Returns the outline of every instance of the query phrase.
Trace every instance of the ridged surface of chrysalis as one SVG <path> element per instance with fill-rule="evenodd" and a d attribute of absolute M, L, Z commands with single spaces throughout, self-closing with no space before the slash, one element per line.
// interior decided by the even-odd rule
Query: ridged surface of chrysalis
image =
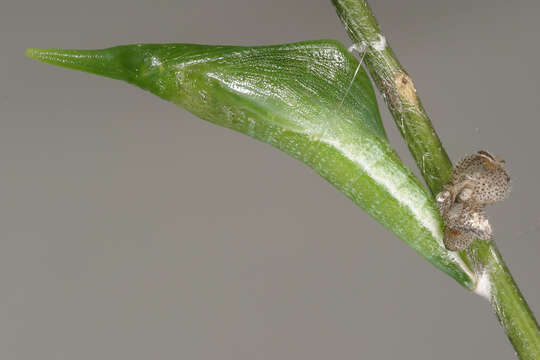
<path fill-rule="evenodd" d="M 474 277 L 459 256 L 446 250 L 443 244 L 443 229 L 442 220 L 431 195 L 401 161 L 389 143 L 381 122 L 374 91 L 369 78 L 357 60 L 339 42 L 323 40 L 261 47 L 213 46 L 190 44 L 145 44 L 121 46 L 98 50 L 29 49 L 26 53 L 32 58 L 53 64 L 126 81 L 179 105 L 203 119 L 247 135 L 270 145 L 305 163 L 428 260 L 467 287 L 474 286 Z M 363 229 L 358 229 L 359 242 L 363 240 Z"/>

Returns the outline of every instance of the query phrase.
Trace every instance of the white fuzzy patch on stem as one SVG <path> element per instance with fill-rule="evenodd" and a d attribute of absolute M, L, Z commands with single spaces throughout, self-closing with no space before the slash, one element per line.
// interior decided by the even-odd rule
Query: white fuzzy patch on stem
<path fill-rule="evenodd" d="M 359 53 L 359 54 L 364 52 L 365 51 L 367 46 L 366 45 L 363 41 L 362 43 L 356 43 L 351 45 L 348 49 L 349 52 L 351 53 L 355 52 Z"/>
<path fill-rule="evenodd" d="M 491 281 L 487 270 L 484 270 L 480 275 L 478 278 L 477 282 L 476 287 L 474 290 L 475 293 L 489 300 L 491 299 Z"/>
<path fill-rule="evenodd" d="M 355 43 L 351 45 L 348 49 L 348 51 L 352 53 L 356 52 L 360 54 L 366 51 L 366 48 L 369 46 L 376 51 L 383 51 L 387 46 L 386 38 L 382 35 L 377 33 L 376 37 L 377 39 L 372 41 L 366 42 Z"/>
<path fill-rule="evenodd" d="M 382 51 L 386 48 L 387 44 L 386 39 L 383 35 L 379 34 L 378 35 L 378 39 L 376 40 L 371 42 L 370 44 L 373 49 L 377 51 Z"/>

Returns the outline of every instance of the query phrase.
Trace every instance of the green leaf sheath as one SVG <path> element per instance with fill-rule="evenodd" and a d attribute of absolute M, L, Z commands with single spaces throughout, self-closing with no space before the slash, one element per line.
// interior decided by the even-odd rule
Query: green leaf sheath
<path fill-rule="evenodd" d="M 242 133 L 269 144 L 305 163 L 436 266 L 470 289 L 474 284 L 473 277 L 466 266 L 456 254 L 447 251 L 442 244 L 442 221 L 430 194 L 403 164 L 389 144 L 381 122 L 373 89 L 368 77 L 357 61 L 340 43 L 333 41 L 311 41 L 277 46 L 250 47 L 210 46 L 187 44 L 150 44 L 119 46 L 101 50 L 28 49 L 27 55 L 36 60 L 126 81 L 179 105 L 201 118 Z"/>

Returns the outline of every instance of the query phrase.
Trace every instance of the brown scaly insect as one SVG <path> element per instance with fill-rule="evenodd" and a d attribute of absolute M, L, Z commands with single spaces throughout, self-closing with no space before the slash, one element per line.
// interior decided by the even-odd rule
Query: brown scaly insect
<path fill-rule="evenodd" d="M 503 200 L 508 196 L 510 189 L 510 177 L 503 167 L 504 160 L 493 156 L 486 151 L 479 151 L 475 154 L 465 157 L 452 171 L 450 182 L 443 186 L 444 190 L 439 193 L 436 198 L 437 204 L 446 225 L 443 242 L 446 248 L 452 251 L 457 251 L 466 249 L 475 237 L 484 240 L 490 240 L 492 236 L 492 229 L 484 211 L 485 206 Z"/>

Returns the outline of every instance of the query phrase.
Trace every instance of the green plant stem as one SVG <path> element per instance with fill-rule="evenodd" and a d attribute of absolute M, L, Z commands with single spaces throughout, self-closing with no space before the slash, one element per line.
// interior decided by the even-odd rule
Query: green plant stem
<path fill-rule="evenodd" d="M 498 250 L 493 242 L 488 242 L 477 239 L 467 251 L 470 260 L 478 261 L 480 265 L 479 271 L 485 271 L 480 276 L 479 287 L 477 292 L 488 297 L 513 346 L 521 359 L 540 359 L 540 331 L 534 316 L 511 275 Z"/>
<path fill-rule="evenodd" d="M 399 62 L 383 35 L 369 6 L 365 0 L 332 0 L 338 14 L 353 41 L 367 51 L 364 56 L 366 67 L 386 102 L 402 135 L 408 144 L 410 150 L 432 194 L 436 195 L 449 180 L 452 168 L 452 164 L 437 135 L 421 103 L 411 78 Z M 532 313 L 493 242 L 488 242 L 476 239 L 466 252 L 460 254 L 473 269 L 477 277 L 475 292 L 488 298 L 518 355 L 522 359 L 540 359 L 540 329 Z"/>

